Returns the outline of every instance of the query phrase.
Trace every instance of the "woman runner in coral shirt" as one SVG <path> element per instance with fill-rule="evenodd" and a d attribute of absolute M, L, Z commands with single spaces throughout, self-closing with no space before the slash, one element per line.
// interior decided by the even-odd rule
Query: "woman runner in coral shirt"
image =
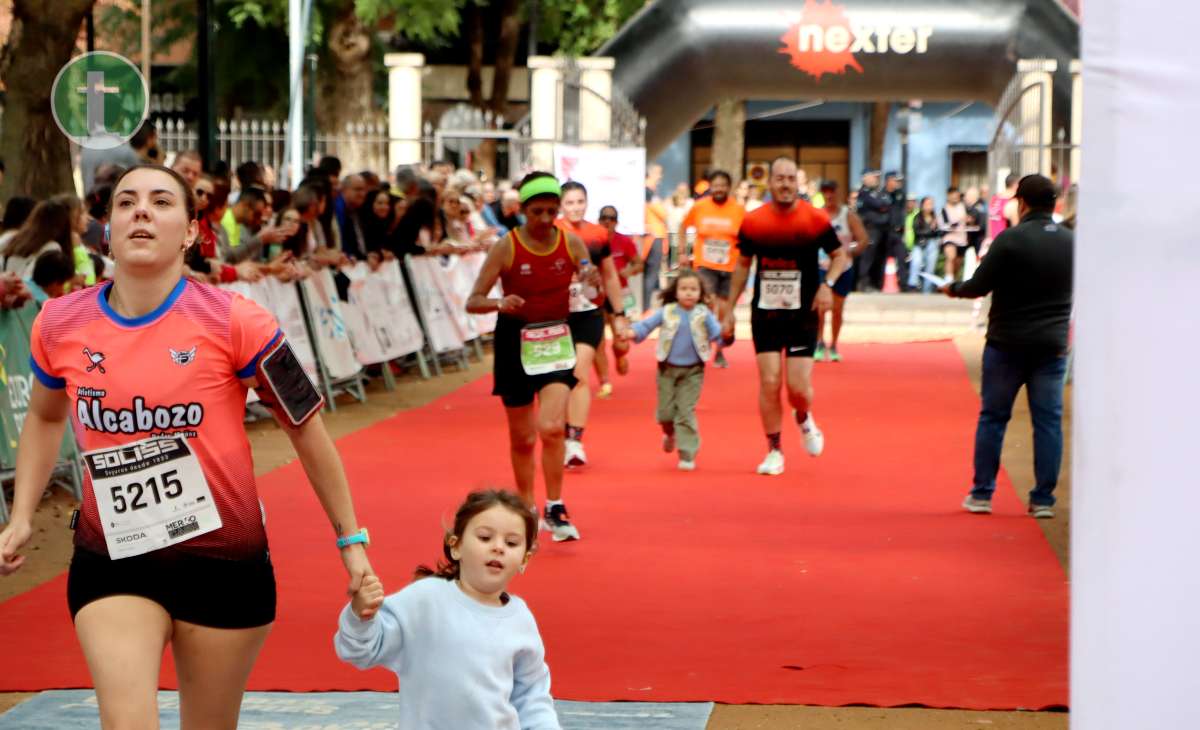
<path fill-rule="evenodd" d="M 276 616 L 276 587 L 243 419 L 247 390 L 253 386 L 284 427 L 334 528 L 328 546 L 340 548 L 352 594 L 371 571 L 340 459 L 319 415 L 322 399 L 292 353 L 272 315 L 241 296 L 183 278 L 185 252 L 196 243 L 198 231 L 192 194 L 181 175 L 162 166 L 132 166 L 116 183 L 110 204 L 111 248 L 116 264 L 113 282 L 48 302 L 33 325 L 31 347 L 36 381 L 18 449 L 13 519 L 0 535 L 0 574 L 11 574 L 25 562 L 18 552 L 28 540 L 35 508 L 56 459 L 68 417 L 72 420 L 85 464 L 84 494 L 75 534 L 75 548 L 68 579 L 68 605 L 95 686 L 103 728 L 158 727 L 157 690 L 163 651 L 170 644 L 177 669 L 182 728 L 236 728 L 246 680 Z"/>

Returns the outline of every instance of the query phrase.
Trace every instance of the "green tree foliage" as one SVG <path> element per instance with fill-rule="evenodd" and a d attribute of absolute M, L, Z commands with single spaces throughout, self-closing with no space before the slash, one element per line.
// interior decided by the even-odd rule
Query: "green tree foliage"
<path fill-rule="evenodd" d="M 582 56 L 592 53 L 614 36 L 621 26 L 639 10 L 648 4 L 648 0 L 539 0 L 539 42 L 556 47 L 557 52 L 569 55 Z"/>
<path fill-rule="evenodd" d="M 286 109 L 288 0 L 214 0 L 214 55 L 219 116 L 229 116 L 238 108 L 261 113 L 279 113 Z M 467 6 L 503 6 L 503 0 L 313 0 L 308 43 L 324 55 L 326 30 L 349 3 L 365 25 L 396 34 L 413 44 L 434 48 L 445 46 L 460 34 Z M 538 37 L 543 51 L 582 56 L 597 50 L 648 0 L 538 0 Z M 167 48 L 195 37 L 196 0 L 153 0 L 152 41 L 155 48 Z M 140 57 L 140 3 L 127 8 L 109 4 L 97 13 L 97 32 L 105 46 L 132 58 Z M 185 89 L 195 88 L 195 56 L 163 80 L 169 85 Z M 528 23 L 528 0 L 519 3 L 518 12 L 522 24 Z M 376 74 L 382 79 L 382 53 L 375 52 Z"/>

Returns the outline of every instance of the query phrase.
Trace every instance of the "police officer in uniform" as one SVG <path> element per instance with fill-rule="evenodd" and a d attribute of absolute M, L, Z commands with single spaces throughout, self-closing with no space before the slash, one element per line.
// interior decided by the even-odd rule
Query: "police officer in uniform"
<path fill-rule="evenodd" d="M 865 170 L 862 177 L 862 186 L 859 191 L 857 202 L 857 212 L 866 228 L 869 238 L 869 245 L 860 257 L 855 261 L 858 284 L 861 291 L 877 291 L 882 288 L 883 272 L 883 265 L 886 260 L 891 220 L 892 199 L 880 187 L 880 170 Z"/>
<path fill-rule="evenodd" d="M 902 288 L 906 287 L 908 279 L 907 249 L 904 243 L 904 235 L 906 212 L 906 195 L 903 185 L 904 177 L 893 170 L 886 173 L 883 193 L 890 207 L 888 212 L 889 218 L 886 252 L 881 257 L 885 264 L 888 257 L 894 257 L 896 262 L 898 282 Z"/>

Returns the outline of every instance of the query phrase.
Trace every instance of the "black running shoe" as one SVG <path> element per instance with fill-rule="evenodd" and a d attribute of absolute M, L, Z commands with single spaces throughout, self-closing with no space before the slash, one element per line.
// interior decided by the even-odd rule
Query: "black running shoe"
<path fill-rule="evenodd" d="M 563 541 L 578 540 L 580 536 L 577 528 L 570 523 L 566 506 L 561 504 L 546 507 L 544 514 L 544 521 L 551 532 L 555 542 Z"/>

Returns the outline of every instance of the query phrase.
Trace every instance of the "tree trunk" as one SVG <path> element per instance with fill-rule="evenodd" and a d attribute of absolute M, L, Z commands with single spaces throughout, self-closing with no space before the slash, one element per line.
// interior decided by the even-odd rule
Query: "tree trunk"
<path fill-rule="evenodd" d="M 497 42 L 491 98 L 489 106 L 497 117 L 505 115 L 507 111 L 509 89 L 521 27 L 519 14 L 520 0 L 502 0 L 501 7 L 499 36 Z"/>
<path fill-rule="evenodd" d="M 382 118 L 373 103 L 373 75 L 370 55 L 371 47 L 370 31 L 358 18 L 353 0 L 344 0 L 336 14 L 327 36 L 328 61 L 321 68 L 315 112 L 318 128 L 329 133 L 345 135 L 347 126 L 365 122 L 375 123 Z M 347 173 L 364 169 L 367 164 L 366 150 L 353 146 L 344 146 L 335 151 Z"/>
<path fill-rule="evenodd" d="M 484 50 L 484 29 L 482 8 L 473 3 L 469 3 L 467 7 L 467 27 L 469 51 L 469 58 L 467 78 L 467 86 L 471 106 L 480 109 L 484 109 L 484 100 L 482 88 L 482 74 Z"/>
<path fill-rule="evenodd" d="M 0 189 L 0 199 L 7 200 L 14 195 L 24 195 L 40 200 L 55 194 L 75 191 L 69 142 L 55 123 L 51 109 L 51 87 L 60 69 L 69 62 L 76 47 L 84 17 L 95 0 L 14 0 L 12 25 L 8 42 L 0 53 L 0 75 L 8 89 L 0 141 L 0 156 L 5 161 L 7 171 Z"/>
<path fill-rule="evenodd" d="M 722 98 L 716 105 L 712 154 L 712 169 L 725 171 L 732 175 L 734 180 L 740 180 L 745 172 L 744 158 L 745 140 L 746 105 L 744 100 L 733 98 Z"/>
<path fill-rule="evenodd" d="M 499 34 L 494 62 L 491 95 L 487 106 L 493 113 L 497 120 L 506 114 L 507 110 L 509 88 L 518 44 L 521 25 L 519 14 L 520 0 L 503 0 L 500 7 Z M 495 178 L 497 174 L 497 144 L 495 140 L 484 140 L 477 149 L 474 168 L 482 171 L 491 178 Z M 493 126 L 500 126 L 498 120 Z"/>

